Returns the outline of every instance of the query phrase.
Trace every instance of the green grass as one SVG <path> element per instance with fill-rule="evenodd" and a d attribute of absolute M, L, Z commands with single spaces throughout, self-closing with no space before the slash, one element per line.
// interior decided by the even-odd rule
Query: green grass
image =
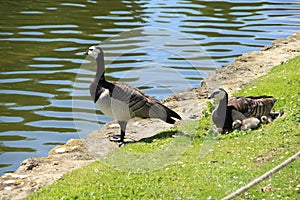
<path fill-rule="evenodd" d="M 278 100 L 275 105 L 275 109 L 286 112 L 283 117 L 254 131 L 236 131 L 224 136 L 219 136 L 210 131 L 211 117 L 208 111 L 204 111 L 204 117 L 197 121 L 191 121 L 175 130 L 165 132 L 141 142 L 129 144 L 109 154 L 107 158 L 97 161 L 83 168 L 67 174 L 50 186 L 31 195 L 26 199 L 220 199 L 246 184 L 282 162 L 300 150 L 300 105 L 300 56 L 274 68 L 269 73 L 243 89 L 236 95 L 256 95 L 265 94 L 275 96 Z M 245 199 L 299 199 L 300 193 L 300 163 L 298 159 L 271 177 L 244 193 L 238 198 Z"/>

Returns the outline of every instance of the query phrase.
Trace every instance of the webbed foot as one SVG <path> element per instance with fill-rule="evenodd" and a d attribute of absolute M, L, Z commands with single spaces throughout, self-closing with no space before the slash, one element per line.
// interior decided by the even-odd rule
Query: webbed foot
<path fill-rule="evenodd" d="M 113 135 L 112 138 L 108 139 L 112 142 L 114 142 L 119 143 L 119 147 L 121 147 L 125 145 L 126 143 L 122 137 L 121 139 L 121 135 Z"/>

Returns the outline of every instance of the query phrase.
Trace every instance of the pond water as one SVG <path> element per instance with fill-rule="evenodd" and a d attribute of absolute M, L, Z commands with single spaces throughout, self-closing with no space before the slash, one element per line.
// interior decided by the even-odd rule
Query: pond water
<path fill-rule="evenodd" d="M 202 79 L 213 69 L 230 63 L 238 56 L 270 44 L 274 39 L 288 36 L 300 30 L 300 2 L 288 0 L 255 0 L 221 1 L 209 0 L 201 1 L 189 0 L 174 1 L 170 0 L 162 1 L 155 0 L 85 1 L 55 0 L 46 2 L 41 0 L 29 1 L 22 0 L 18 1 L 1 1 L 0 40 L 0 92 L 1 96 L 0 113 L 0 175 L 6 172 L 15 170 L 23 160 L 29 157 L 45 156 L 51 148 L 72 138 L 78 138 L 93 130 L 98 129 L 110 119 L 98 112 L 88 97 L 87 88 L 95 70 L 90 68 L 93 62 L 82 54 L 89 46 L 101 44 L 105 52 L 107 65 L 107 79 L 124 81 L 138 87 L 146 93 L 160 99 L 166 97 L 172 93 L 190 87 L 198 87 Z M 79 130 L 72 118 L 83 124 Z M 96 121 L 91 115 L 91 110 L 96 114 Z M 90 104 L 88 109 L 79 106 Z"/>

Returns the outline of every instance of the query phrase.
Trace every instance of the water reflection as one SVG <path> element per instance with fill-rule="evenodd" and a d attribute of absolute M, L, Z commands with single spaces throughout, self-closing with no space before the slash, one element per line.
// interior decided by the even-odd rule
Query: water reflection
<path fill-rule="evenodd" d="M 32 5 L 24 1 L 3 1 L 0 10 L 1 14 L 0 27 L 0 86 L 1 101 L 0 106 L 1 115 L 0 152 L 0 174 L 6 171 L 14 170 L 23 159 L 33 156 L 44 156 L 55 145 L 65 142 L 69 139 L 78 137 L 77 130 L 73 117 L 80 127 L 88 127 L 92 130 L 96 129 L 110 119 L 103 116 L 97 111 L 88 97 L 87 87 L 93 75 L 94 69 L 80 70 L 81 64 L 87 62 L 81 54 L 88 46 L 98 44 L 110 38 L 110 42 L 104 44 L 108 66 L 107 75 L 108 80 L 122 80 L 139 87 L 145 92 L 160 99 L 165 97 L 176 89 L 183 89 L 180 84 L 168 79 L 162 78 L 164 87 L 148 79 L 147 73 L 153 63 L 157 63 L 156 67 L 176 70 L 191 87 L 198 87 L 202 79 L 208 71 L 212 70 L 213 65 L 207 65 L 207 59 L 201 55 L 197 49 L 200 44 L 207 51 L 215 63 L 217 67 L 229 63 L 237 56 L 243 53 L 255 50 L 269 44 L 274 39 L 287 36 L 299 30 L 299 16 L 300 4 L 296 1 L 279 1 L 275 0 L 261 1 L 242 0 L 238 1 L 174 1 L 170 0 L 162 1 L 155 0 L 151 1 L 107 1 L 63 2 L 56 0 L 48 2 L 38 0 Z M 184 35 L 189 40 L 183 39 L 171 40 L 162 32 L 167 29 Z M 72 112 L 72 97 L 77 96 L 77 105 L 88 104 L 88 108 L 84 106 L 76 112 Z M 135 32 L 127 37 L 114 37 L 115 35 L 132 29 L 149 31 Z M 171 51 L 162 51 L 154 46 L 161 43 L 163 37 L 164 47 Z M 154 27 L 158 27 L 150 34 L 149 30 Z M 78 73 L 83 76 L 76 79 Z M 76 92 L 72 89 L 75 84 Z"/>

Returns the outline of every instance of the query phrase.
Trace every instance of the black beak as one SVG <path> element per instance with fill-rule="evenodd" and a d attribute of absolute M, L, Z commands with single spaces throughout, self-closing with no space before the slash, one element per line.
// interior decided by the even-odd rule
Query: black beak
<path fill-rule="evenodd" d="M 210 95 L 209 94 L 208 99 L 212 99 L 212 95 Z"/>
<path fill-rule="evenodd" d="M 83 55 L 88 55 L 88 51 L 90 50 L 86 50 Z"/>

